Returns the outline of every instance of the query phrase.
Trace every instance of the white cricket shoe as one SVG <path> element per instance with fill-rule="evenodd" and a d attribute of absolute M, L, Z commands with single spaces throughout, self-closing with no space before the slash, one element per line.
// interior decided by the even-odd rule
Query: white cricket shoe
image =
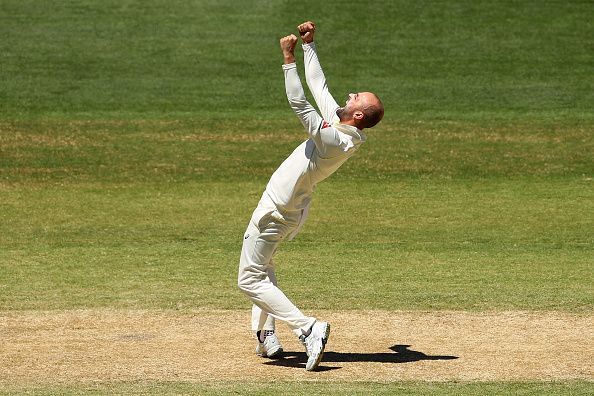
<path fill-rule="evenodd" d="M 264 342 L 261 343 L 258 341 L 255 352 L 258 356 L 271 358 L 279 356 L 283 351 L 282 345 L 274 332 L 265 331 L 269 332 L 266 336 Z"/>
<path fill-rule="evenodd" d="M 328 339 L 330 331 L 330 325 L 326 322 L 315 322 L 311 329 L 310 335 L 306 337 L 302 335 L 300 338 L 305 347 L 308 358 L 306 365 L 306 371 L 312 371 L 316 369 L 321 361 L 324 351 L 324 349 Z"/>

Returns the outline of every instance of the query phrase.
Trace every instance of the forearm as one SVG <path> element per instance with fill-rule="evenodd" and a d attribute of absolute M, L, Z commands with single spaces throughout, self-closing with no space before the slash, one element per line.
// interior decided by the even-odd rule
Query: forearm
<path fill-rule="evenodd" d="M 315 133 L 319 128 L 321 122 L 321 118 L 311 104 L 307 101 L 296 67 L 295 63 L 285 63 L 283 66 L 285 81 L 285 86 L 287 98 L 291 107 L 298 117 L 310 135 Z"/>
<path fill-rule="evenodd" d="M 326 79 L 319 60 L 317 53 L 316 47 L 313 41 L 310 43 L 304 43 L 302 46 L 304 54 L 304 60 L 306 80 L 309 87 L 314 88 L 316 92 L 320 92 L 326 84 Z"/>
<path fill-rule="evenodd" d="M 322 113 L 322 117 L 331 123 L 334 116 L 338 105 L 330 93 L 327 84 L 326 79 L 317 55 L 315 44 L 312 42 L 303 45 L 306 81 L 309 88 L 313 95 L 316 102 Z"/>

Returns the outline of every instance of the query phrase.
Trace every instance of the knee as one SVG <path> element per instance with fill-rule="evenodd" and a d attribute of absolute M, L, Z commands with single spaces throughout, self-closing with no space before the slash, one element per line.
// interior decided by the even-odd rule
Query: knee
<path fill-rule="evenodd" d="M 247 285 L 244 280 L 240 278 L 241 279 L 238 279 L 237 285 L 240 290 L 244 292 L 246 291 Z"/>
<path fill-rule="evenodd" d="M 239 289 L 245 294 L 252 297 L 260 294 L 264 288 L 266 288 L 268 282 L 263 276 L 259 274 L 252 273 L 248 272 L 239 273 L 237 285 Z"/>
<path fill-rule="evenodd" d="M 239 289 L 243 292 L 247 294 L 251 292 L 253 285 L 253 283 L 249 276 L 241 276 L 241 274 L 239 275 L 237 284 Z"/>

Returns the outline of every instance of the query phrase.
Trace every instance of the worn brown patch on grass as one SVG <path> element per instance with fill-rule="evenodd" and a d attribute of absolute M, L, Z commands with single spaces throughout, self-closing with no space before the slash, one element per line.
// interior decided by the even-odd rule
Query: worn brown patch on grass
<path fill-rule="evenodd" d="M 332 333 L 319 372 L 309 373 L 304 370 L 305 357 L 301 346 L 283 324 L 278 330 L 286 351 L 284 358 L 275 360 L 256 357 L 253 352 L 254 344 L 247 327 L 249 313 L 236 311 L 196 311 L 192 312 L 83 310 L 60 312 L 7 312 L 0 314 L 0 384 L 69 383 L 75 382 L 152 380 L 163 381 L 263 380 L 271 378 L 286 380 L 392 381 L 403 380 L 428 381 L 462 380 L 469 381 L 594 379 L 594 319 L 592 315 L 577 315 L 555 312 L 536 313 L 522 312 L 476 313 L 458 312 L 402 312 L 380 311 L 358 312 L 318 312 L 319 316 L 332 322 Z"/>

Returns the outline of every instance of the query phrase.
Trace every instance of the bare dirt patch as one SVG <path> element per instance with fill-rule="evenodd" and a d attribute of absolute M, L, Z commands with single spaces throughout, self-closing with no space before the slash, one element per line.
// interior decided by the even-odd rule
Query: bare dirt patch
<path fill-rule="evenodd" d="M 70 383 L 74 382 L 156 380 L 161 381 L 253 381 L 273 378 L 281 380 L 380 381 L 413 380 L 417 381 L 478 380 L 535 380 L 594 379 L 594 316 L 552 312 L 541 313 L 517 312 L 478 313 L 456 312 L 403 312 L 381 311 L 357 312 L 318 312 L 319 317 L 331 321 L 332 333 L 319 372 L 308 373 L 304 370 L 305 358 L 302 347 L 282 323 L 278 330 L 286 351 L 284 359 L 274 360 L 256 357 L 253 352 L 254 344 L 247 326 L 250 313 L 237 311 L 196 311 L 192 312 L 84 310 L 60 312 L 0 312 L 0 384 Z"/>

